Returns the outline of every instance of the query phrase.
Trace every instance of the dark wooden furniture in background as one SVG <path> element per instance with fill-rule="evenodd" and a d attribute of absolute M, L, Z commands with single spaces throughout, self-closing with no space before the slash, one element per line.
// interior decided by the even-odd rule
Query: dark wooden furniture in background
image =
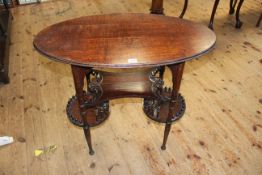
<path fill-rule="evenodd" d="M 9 81 L 8 73 L 9 57 L 9 52 L 10 34 L 11 24 L 12 16 L 8 8 L 8 4 L 6 0 L 3 0 L 4 4 L 0 5 L 0 83 L 8 83 Z"/>
<path fill-rule="evenodd" d="M 241 28 L 242 24 L 243 24 L 240 19 L 240 12 L 242 5 L 244 1 L 245 0 L 240 0 L 237 6 L 236 15 L 236 23 L 235 27 L 237 28 Z M 219 4 L 220 0 L 215 0 L 215 1 L 212 12 L 210 21 L 209 26 L 212 30 L 213 28 L 213 23 L 214 19 L 218 4 Z M 230 0 L 230 3 L 229 8 L 230 6 L 229 13 L 231 15 L 233 15 L 235 11 L 235 7 L 238 1 L 239 0 Z"/>
<path fill-rule="evenodd" d="M 109 115 L 109 100 L 117 98 L 128 97 L 139 97 L 144 98 L 143 110 L 148 117 L 158 122 L 166 123 L 163 142 L 161 149 L 165 149 L 168 135 L 171 127 L 171 123 L 181 118 L 185 110 L 185 102 L 179 91 L 185 61 L 198 57 L 206 53 L 212 49 L 215 43 L 216 37 L 214 33 L 206 27 L 189 21 L 173 17 L 167 17 L 163 15 L 133 14 L 112 14 L 110 15 L 89 16 L 66 21 L 53 25 L 41 31 L 34 39 L 34 46 L 41 53 L 56 61 L 70 64 L 71 66 L 75 85 L 76 95 L 69 100 L 67 107 L 67 114 L 70 121 L 74 124 L 83 128 L 89 148 L 89 154 L 94 154 L 91 142 L 90 127 L 96 126 L 103 122 Z M 165 88 L 163 79 L 164 69 L 161 68 L 166 65 L 171 69 L 173 80 L 173 88 Z M 123 71 L 119 72 L 111 71 L 102 71 L 98 68 L 109 68 L 113 69 L 124 68 L 130 68 Z M 87 89 L 84 89 L 85 80 L 87 84 Z M 131 68 L 141 68 L 135 70 Z"/>
<path fill-rule="evenodd" d="M 152 0 L 152 5 L 150 10 L 152 14 L 164 14 L 163 1 L 165 0 Z M 214 19 L 217 8 L 217 7 L 219 4 L 220 0 L 215 0 L 213 8 L 210 19 L 208 27 L 213 30 Z M 242 23 L 240 20 L 239 13 L 240 15 L 240 10 L 242 6 L 244 0 L 240 0 L 237 7 L 236 16 L 236 28 L 241 28 L 242 24 Z M 230 0 L 230 7 L 229 14 L 233 15 L 235 11 L 235 7 L 238 1 L 239 0 Z M 187 9 L 188 4 L 188 0 L 185 0 L 184 2 L 184 6 L 182 11 L 179 17 L 182 19 Z"/>
<path fill-rule="evenodd" d="M 163 1 L 164 0 L 152 0 L 151 6 L 150 10 L 152 14 L 164 14 Z M 183 9 L 180 15 L 179 14 L 179 18 L 183 18 L 184 15 L 187 9 L 188 4 L 188 0 L 184 0 L 184 4 Z"/>
<path fill-rule="evenodd" d="M 256 25 L 256 27 L 259 27 L 262 19 L 262 13 L 261 13 Z"/>

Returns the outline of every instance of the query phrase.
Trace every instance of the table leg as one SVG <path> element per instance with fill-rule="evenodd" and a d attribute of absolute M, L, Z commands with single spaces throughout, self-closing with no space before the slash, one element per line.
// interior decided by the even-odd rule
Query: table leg
<path fill-rule="evenodd" d="M 184 2 L 184 6 L 182 11 L 179 17 L 179 18 L 183 18 L 184 15 L 187 9 L 188 4 L 188 0 L 185 0 Z"/>
<path fill-rule="evenodd" d="M 219 5 L 220 0 L 215 0 L 215 1 L 212 12 L 209 24 L 209 28 L 213 30 L 213 26 L 215 14 L 217 9 L 218 3 Z"/>
<path fill-rule="evenodd" d="M 180 64 L 170 65 L 169 68 L 170 68 L 172 73 L 173 89 L 171 94 L 171 98 L 169 106 L 169 111 L 168 116 L 165 127 L 163 142 L 161 148 L 163 150 L 167 149 L 166 148 L 166 144 L 169 133 L 171 128 L 171 124 L 172 124 L 171 120 L 173 116 L 173 114 L 175 110 L 176 103 L 178 102 L 179 92 L 178 94 L 182 78 L 184 66 L 185 63 L 178 63 Z"/>
<path fill-rule="evenodd" d="M 260 16 L 260 17 L 257 22 L 256 27 L 259 27 L 262 19 L 262 12 Z"/>
<path fill-rule="evenodd" d="M 71 67 L 74 81 L 75 86 L 76 96 L 78 101 L 80 113 L 83 121 L 83 128 L 85 136 L 89 149 L 89 154 L 92 155 L 94 154 L 93 148 L 92 147 L 90 129 L 88 128 L 90 128 L 85 116 L 85 112 L 86 112 L 84 104 L 85 100 L 84 99 L 84 93 L 83 89 L 84 85 L 84 81 L 87 73 L 91 72 L 91 68 L 85 68 L 77 66 L 72 65 Z"/>
<path fill-rule="evenodd" d="M 236 6 L 238 0 L 230 0 L 230 8 L 229 13 L 230 15 L 234 14 L 235 10 L 235 6 Z"/>
<path fill-rule="evenodd" d="M 163 1 L 164 0 L 152 0 L 151 9 L 150 7 L 151 14 L 164 14 Z"/>
<path fill-rule="evenodd" d="M 243 24 L 240 20 L 240 16 L 239 18 L 240 14 L 240 12 L 242 5 L 244 1 L 245 0 L 240 0 L 240 1 L 237 7 L 236 16 L 236 26 L 234 27 L 239 28 L 241 28 L 242 24 Z"/>

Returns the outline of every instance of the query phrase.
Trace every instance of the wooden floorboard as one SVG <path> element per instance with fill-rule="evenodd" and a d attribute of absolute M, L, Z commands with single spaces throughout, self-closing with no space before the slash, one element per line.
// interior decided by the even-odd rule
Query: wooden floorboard
<path fill-rule="evenodd" d="M 218 8 L 214 26 L 217 37 L 216 47 L 211 53 L 198 59 L 186 63 L 181 89 L 187 104 L 187 109 L 183 118 L 173 125 L 168 141 L 166 152 L 159 149 L 162 142 L 164 126 L 150 120 L 142 113 L 142 99 L 118 99 L 110 102 L 111 114 L 108 120 L 102 125 L 91 130 L 95 152 L 95 156 L 89 156 L 84 135 L 81 129 L 72 125 L 67 119 L 65 109 L 68 100 L 74 93 L 73 82 L 69 66 L 49 60 L 34 50 L 32 43 L 34 36 L 42 29 L 52 24 L 65 20 L 87 15 L 130 12 L 149 13 L 151 0 L 73 0 L 58 0 L 23 6 L 12 9 L 13 16 L 11 36 L 10 55 L 10 84 L 0 86 L 0 136 L 6 135 L 14 137 L 14 143 L 0 147 L 0 175 L 84 175 L 88 174 L 97 175 L 113 174 L 118 175 L 172 175 L 176 174 L 243 175 L 262 175 L 262 43 L 262 27 L 256 28 L 255 25 L 261 13 L 261 4 L 260 0 L 244 1 L 241 13 L 241 19 L 244 23 L 241 30 L 235 29 L 235 16 L 228 16 L 229 2 L 221 1 Z M 185 18 L 207 25 L 214 0 L 191 0 Z M 183 5 L 183 0 L 165 0 L 164 6 L 166 15 L 173 16 L 179 15 Z M 57 151 L 37 157 L 33 156 L 35 149 L 46 147 L 57 144 Z M 167 71 L 165 77 L 165 83 L 170 86 L 171 72 Z"/>

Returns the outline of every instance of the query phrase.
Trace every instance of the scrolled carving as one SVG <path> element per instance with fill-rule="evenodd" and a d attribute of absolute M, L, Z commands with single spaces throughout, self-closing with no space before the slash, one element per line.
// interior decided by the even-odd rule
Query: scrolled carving
<path fill-rule="evenodd" d="M 146 98 L 144 100 L 143 107 L 144 111 L 146 111 L 148 115 L 152 116 L 157 119 L 159 118 L 160 107 L 161 107 L 158 100 L 154 99 Z"/>
<path fill-rule="evenodd" d="M 185 101 L 182 95 L 180 94 L 178 94 L 176 101 L 176 102 L 173 107 L 175 108 L 172 111 L 172 116 L 170 120 L 171 121 L 167 121 L 168 114 L 170 102 L 167 101 L 163 102 L 160 103 L 160 101 L 156 99 L 152 98 L 145 98 L 144 101 L 143 105 L 143 109 L 146 115 L 153 120 L 164 123 L 169 122 L 174 122 L 182 117 L 185 111 L 186 107 Z M 166 88 L 162 91 L 167 91 L 164 93 L 170 93 L 168 89 Z"/>
<path fill-rule="evenodd" d="M 90 127 L 97 126 L 108 118 L 110 112 L 109 111 L 109 101 L 104 101 L 95 106 L 92 107 L 92 104 L 89 104 L 89 106 L 85 111 L 85 113 L 83 113 L 84 117 L 87 119 L 89 128 Z M 78 97 L 74 96 L 68 101 L 68 103 L 66 108 L 67 116 L 70 122 L 77 126 L 82 127 L 84 127 L 83 119 L 79 111 L 77 98 Z M 88 97 L 88 96 L 86 92 L 84 90 L 84 94 L 87 99 Z"/>
<path fill-rule="evenodd" d="M 98 122 L 102 120 L 104 119 L 102 118 L 106 118 L 104 117 L 109 115 L 109 101 L 105 101 L 103 102 L 97 106 L 96 111 L 95 109 L 96 117 L 96 121 Z"/>
<path fill-rule="evenodd" d="M 164 81 L 156 74 L 160 73 L 161 69 L 162 68 L 158 67 L 152 70 L 150 76 L 149 74 L 149 79 L 152 83 L 152 84 L 151 88 L 152 92 L 157 99 L 163 102 L 169 101 L 170 99 L 170 97 L 164 95 L 163 92 Z"/>
<path fill-rule="evenodd" d="M 85 103 L 86 105 L 90 105 L 95 104 L 102 95 L 103 94 L 103 90 L 101 84 L 103 80 L 103 76 L 98 72 L 94 70 L 91 71 L 91 72 L 86 75 L 87 80 L 88 84 L 88 85 L 87 89 L 89 93 L 88 94 L 88 98 L 87 98 Z"/>

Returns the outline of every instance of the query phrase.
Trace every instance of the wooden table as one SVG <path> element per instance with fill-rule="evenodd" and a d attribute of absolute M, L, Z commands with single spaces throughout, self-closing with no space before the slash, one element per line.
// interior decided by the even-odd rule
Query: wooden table
<path fill-rule="evenodd" d="M 166 142 L 171 127 L 171 123 L 181 118 L 185 111 L 185 102 L 183 97 L 179 93 L 179 89 L 182 77 L 185 61 L 198 57 L 210 51 L 215 45 L 216 37 L 214 33 L 206 27 L 189 21 L 173 17 L 168 17 L 161 15 L 137 14 L 110 14 L 112 15 L 89 16 L 66 21 L 51 26 L 41 31 L 34 39 L 34 45 L 37 50 L 51 59 L 57 61 L 71 65 L 74 81 L 76 93 L 69 101 L 67 107 L 67 114 L 70 121 L 74 124 L 83 128 L 89 148 L 90 155 L 94 154 L 91 142 L 91 137 L 89 128 L 100 124 L 108 118 L 109 114 L 109 101 L 113 99 L 127 97 L 139 97 L 144 99 L 143 108 L 146 115 L 153 120 L 166 124 L 163 142 L 161 148 L 166 150 Z M 169 67 L 172 73 L 173 87 L 171 88 L 164 87 L 163 74 L 164 76 L 165 66 Z M 101 70 L 101 68 L 109 68 L 109 71 Z M 88 88 L 84 89 L 85 80 Z M 127 68 L 119 72 L 119 68 Z"/>

